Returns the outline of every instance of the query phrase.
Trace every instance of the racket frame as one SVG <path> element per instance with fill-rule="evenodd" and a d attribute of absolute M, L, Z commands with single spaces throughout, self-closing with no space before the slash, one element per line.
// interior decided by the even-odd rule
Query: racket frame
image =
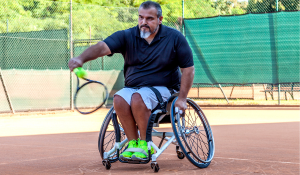
<path fill-rule="evenodd" d="M 80 87 L 79 85 L 79 81 L 80 83 L 79 77 L 75 76 L 77 77 L 77 86 L 76 91 L 74 95 L 73 101 L 74 105 L 74 107 L 79 113 L 84 114 L 90 114 L 96 111 L 104 105 L 107 100 L 109 96 L 107 88 L 102 82 L 89 79 L 85 78 L 80 78 L 87 81 L 88 82 L 83 83 Z M 89 84 L 91 84 L 92 83 L 96 83 L 102 85 L 104 87 L 106 96 L 105 97 L 105 98 L 101 104 L 96 107 L 96 108 L 91 111 L 87 112 L 80 111 L 76 104 L 77 95 L 80 89 L 81 89 L 85 86 Z"/>

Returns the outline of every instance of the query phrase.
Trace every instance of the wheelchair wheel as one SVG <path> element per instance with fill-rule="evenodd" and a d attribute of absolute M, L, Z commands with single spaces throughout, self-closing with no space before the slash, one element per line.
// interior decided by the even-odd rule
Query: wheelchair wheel
<path fill-rule="evenodd" d="M 185 112 L 180 115 L 175 113 L 175 104 L 177 98 L 172 102 L 170 111 L 171 115 L 172 127 L 177 141 L 183 152 L 190 162 L 196 166 L 200 168 L 206 168 L 210 163 L 214 155 L 214 141 L 212 131 L 210 126 L 203 112 L 199 106 L 193 101 L 187 98 L 187 108 Z"/>
<path fill-rule="evenodd" d="M 113 116 L 114 108 L 112 107 L 109 111 L 104 120 L 100 130 L 98 141 L 98 149 L 101 157 L 103 160 L 103 153 L 106 152 L 107 152 L 113 148 L 115 144 L 116 140 L 116 133 L 120 133 L 120 139 L 121 142 L 127 138 L 121 124 L 119 120 L 118 121 L 119 127 L 117 128 L 114 127 L 112 118 Z M 108 159 L 110 163 L 112 163 L 118 160 L 117 151 L 114 152 Z M 120 148 L 120 153 L 121 153 L 125 150 L 125 146 L 124 146 Z M 115 132 L 115 131 L 117 129 L 121 132 Z"/>

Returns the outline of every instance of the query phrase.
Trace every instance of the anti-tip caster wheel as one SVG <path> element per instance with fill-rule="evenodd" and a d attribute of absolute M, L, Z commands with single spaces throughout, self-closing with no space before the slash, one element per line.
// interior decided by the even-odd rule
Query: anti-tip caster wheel
<path fill-rule="evenodd" d="M 156 162 L 151 162 L 151 168 L 152 168 L 154 172 L 158 172 L 160 168 L 159 167 L 158 163 Z"/>
<path fill-rule="evenodd" d="M 184 159 L 185 157 L 184 153 L 180 151 L 177 151 L 177 157 L 180 159 Z"/>
<path fill-rule="evenodd" d="M 109 160 L 103 160 L 102 163 L 104 167 L 105 165 L 106 170 L 109 170 L 111 168 L 111 164 Z"/>

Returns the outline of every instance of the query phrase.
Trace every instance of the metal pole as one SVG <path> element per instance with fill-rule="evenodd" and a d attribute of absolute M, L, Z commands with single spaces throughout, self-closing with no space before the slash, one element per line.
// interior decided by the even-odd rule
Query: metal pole
<path fill-rule="evenodd" d="M 185 35 L 184 26 L 183 19 L 184 21 L 184 0 L 182 0 L 182 31 L 183 35 Z"/>
<path fill-rule="evenodd" d="M 253 83 L 252 85 L 252 99 L 255 100 L 255 93 L 254 95 L 255 92 L 255 88 Z"/>
<path fill-rule="evenodd" d="M 229 104 L 229 103 L 228 99 L 223 90 L 220 84 L 218 84 L 222 93 L 223 93 L 223 95 L 225 98 L 228 104 Z"/>
<path fill-rule="evenodd" d="M 6 89 L 6 86 L 3 79 L 1 69 L 0 67 L 0 77 L 2 84 L 6 97 L 7 100 L 11 111 L 12 111 L 13 114 L 15 114 L 15 112 L 12 105 L 11 101 L 9 97 L 9 95 Z"/>
<path fill-rule="evenodd" d="M 7 29 L 6 31 L 8 34 L 9 30 L 9 22 L 8 18 L 6 22 L 7 24 Z"/>
<path fill-rule="evenodd" d="M 73 58 L 73 41 L 72 26 L 72 0 L 70 0 L 70 14 L 69 25 L 70 41 L 70 59 Z M 73 75 L 71 71 L 70 74 L 70 109 L 73 110 L 74 110 L 73 97 Z"/>
<path fill-rule="evenodd" d="M 89 42 L 89 46 L 91 46 L 91 26 L 89 26 L 89 40 L 90 38 Z"/>
<path fill-rule="evenodd" d="M 199 83 L 197 83 L 198 90 L 197 93 L 199 99 L 199 87 L 200 87 Z"/>
<path fill-rule="evenodd" d="M 280 84 L 278 84 L 278 105 L 280 105 Z"/>
<path fill-rule="evenodd" d="M 278 0 L 276 0 L 276 10 L 278 13 Z"/>
<path fill-rule="evenodd" d="M 89 26 L 89 45 L 91 48 L 91 26 Z M 92 69 L 92 62 L 90 60 L 89 64 L 89 68 Z"/>

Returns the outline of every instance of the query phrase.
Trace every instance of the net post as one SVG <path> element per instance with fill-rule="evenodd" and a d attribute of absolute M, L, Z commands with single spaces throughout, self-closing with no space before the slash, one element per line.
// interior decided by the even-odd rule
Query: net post
<path fill-rule="evenodd" d="M 224 92 L 221 86 L 221 84 L 218 84 L 220 89 L 223 94 L 223 95 L 225 98 L 228 104 L 229 104 L 228 98 L 227 97 Z"/>
<path fill-rule="evenodd" d="M 12 113 L 15 114 L 15 112 L 12 105 L 11 101 L 9 97 L 9 95 L 7 91 L 6 86 L 3 79 L 2 74 L 1 67 L 0 69 L 0 79 L 5 93 L 7 101 L 8 101 L 9 106 Z"/>

